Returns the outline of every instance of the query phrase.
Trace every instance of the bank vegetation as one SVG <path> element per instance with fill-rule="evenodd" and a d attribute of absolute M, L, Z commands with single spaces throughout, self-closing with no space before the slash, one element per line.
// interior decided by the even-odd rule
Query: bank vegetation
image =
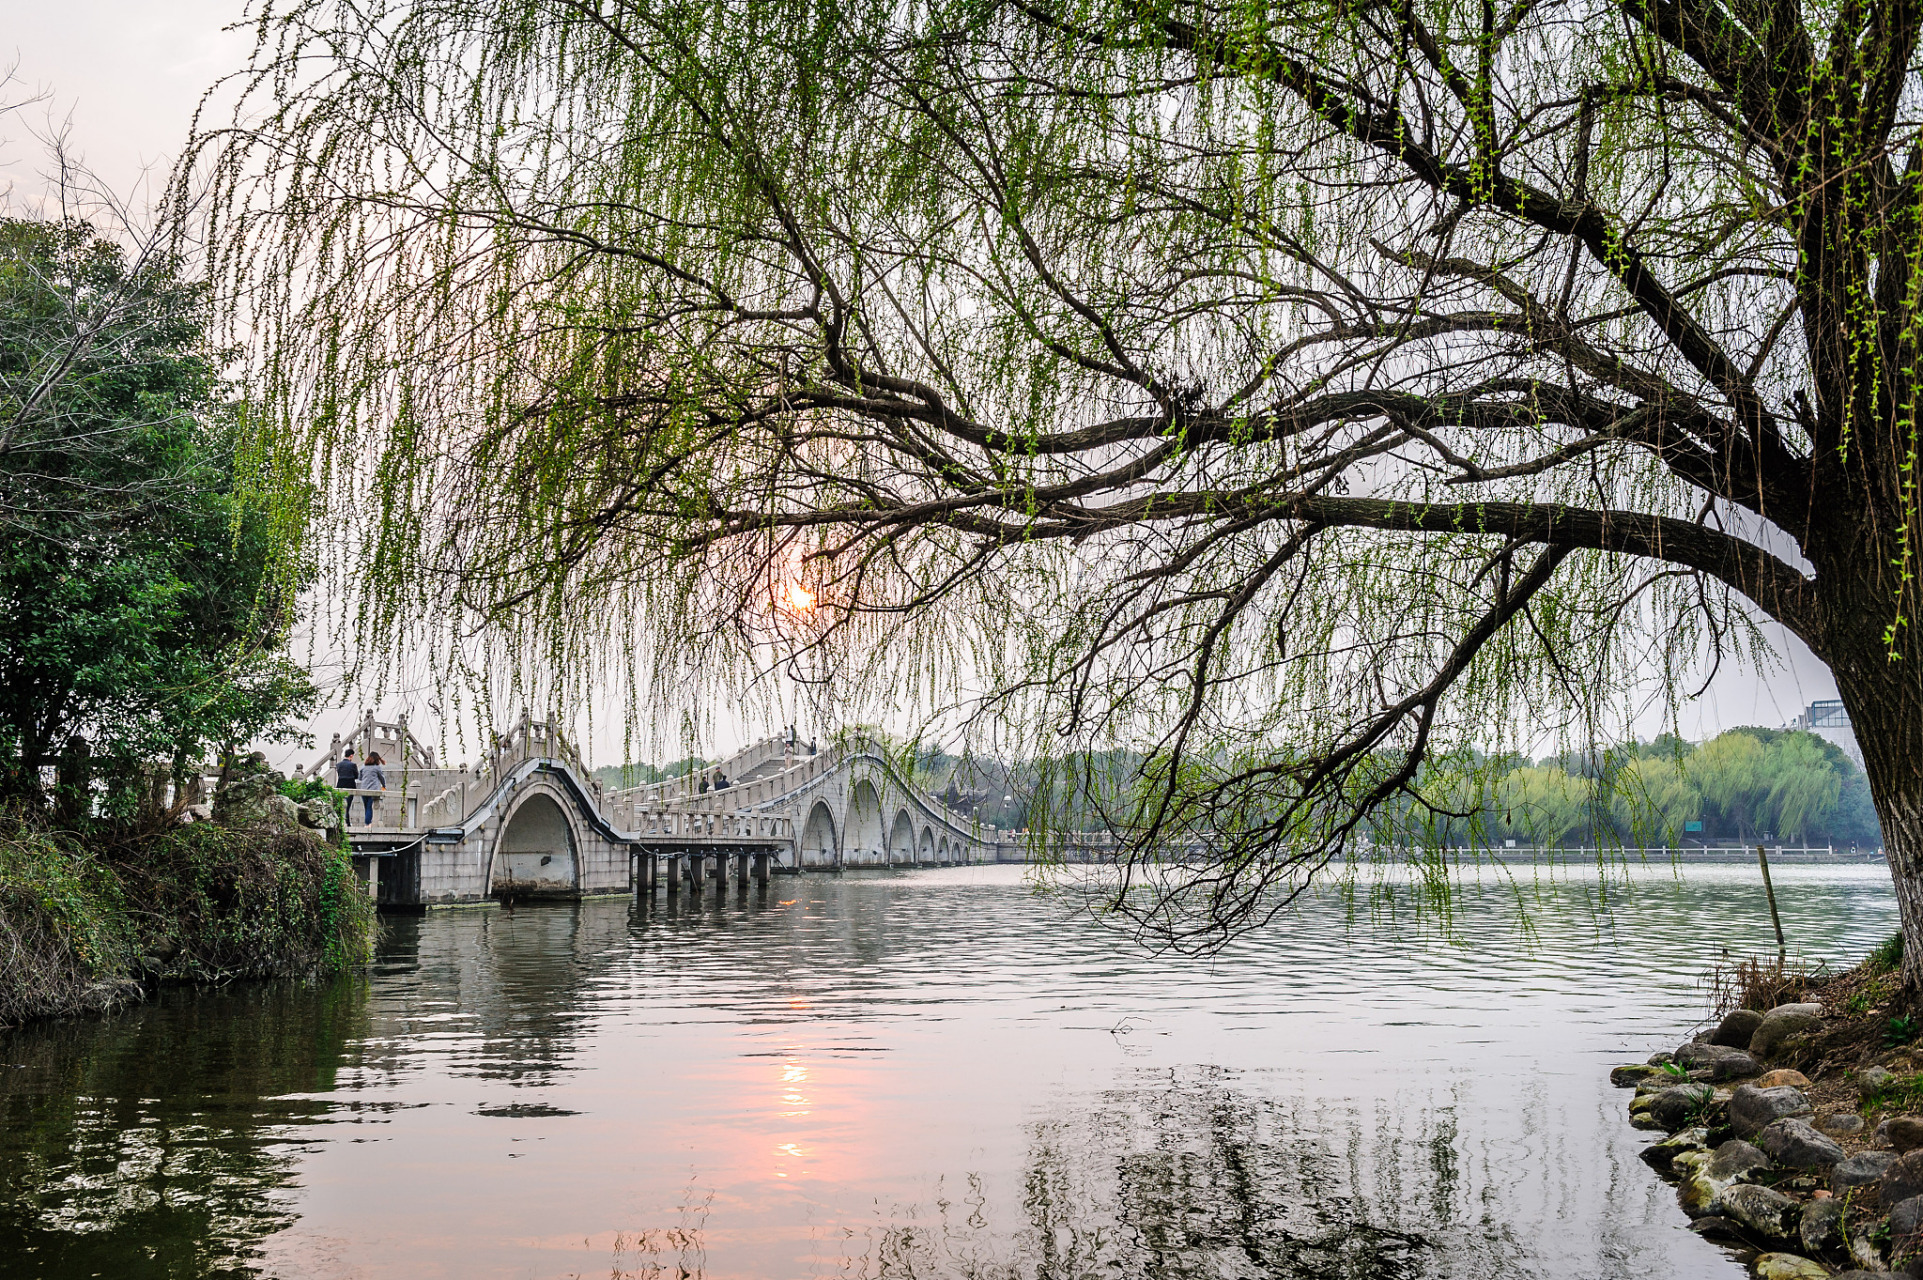
<path fill-rule="evenodd" d="M 220 375 L 226 357 L 210 340 L 209 294 L 167 249 L 168 233 L 72 218 L 0 218 L 0 1021 L 108 1008 L 163 980 L 217 980 L 329 970 L 366 960 L 373 918 L 344 849 L 301 821 L 247 744 L 297 738 L 288 723 L 314 706 L 314 684 L 283 651 L 295 594 L 308 576 L 298 556 L 301 510 L 297 494 L 264 495 L 240 437 L 244 409 Z M 205 787 L 211 765 L 226 790 Z"/>

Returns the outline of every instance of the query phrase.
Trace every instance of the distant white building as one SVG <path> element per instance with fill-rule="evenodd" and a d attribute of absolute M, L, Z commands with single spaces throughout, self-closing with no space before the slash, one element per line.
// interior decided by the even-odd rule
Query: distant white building
<path fill-rule="evenodd" d="M 1839 747 L 1860 770 L 1864 764 L 1863 753 L 1856 739 L 1848 712 L 1840 701 L 1815 701 L 1788 725 L 1789 729 L 1811 732 Z"/>

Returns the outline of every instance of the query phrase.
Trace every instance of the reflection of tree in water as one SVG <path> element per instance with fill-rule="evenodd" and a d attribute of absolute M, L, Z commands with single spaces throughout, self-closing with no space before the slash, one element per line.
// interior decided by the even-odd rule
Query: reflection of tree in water
<path fill-rule="evenodd" d="M 1239 1093 L 1221 1073 L 1205 1072 L 1145 1090 L 1118 1090 L 1030 1126 L 1032 1139 L 1020 1194 L 1021 1224 L 995 1221 L 998 1201 L 971 1177 L 958 1198 L 938 1200 L 933 1213 L 895 1211 L 890 1222 L 847 1242 L 840 1263 L 845 1277 L 953 1277 L 959 1280 L 1068 1280 L 1094 1276 L 1199 1277 L 1287 1277 L 1302 1280 L 1393 1280 L 1443 1274 L 1491 1276 L 1522 1271 L 1522 1251 L 1502 1228 L 1462 1209 L 1457 1182 L 1454 1114 L 1368 1120 L 1337 1108 Z"/>
<path fill-rule="evenodd" d="M 1132 1271 L 1155 1276 L 1277 1275 L 1319 1280 L 1390 1280 L 1423 1274 L 1433 1253 L 1430 1235 L 1447 1221 L 1427 1212 L 1453 1198 L 1450 1189 L 1438 1186 L 1422 1198 L 1422 1230 L 1405 1221 L 1404 1204 L 1417 1198 L 1404 1189 L 1400 1144 L 1390 1132 L 1370 1134 L 1323 1111 L 1311 1125 L 1297 1125 L 1298 1099 L 1287 1103 L 1237 1093 L 1216 1079 L 1139 1098 L 1136 1107 L 1108 1105 L 1097 1126 L 1123 1139 L 1128 1147 L 1118 1160 L 1113 1212 L 1123 1227 L 1117 1243 Z"/>
<path fill-rule="evenodd" d="M 290 1182 L 294 1157 L 279 1127 L 308 1121 L 325 1111 L 324 1105 L 281 1097 L 331 1089 L 345 1042 L 362 1034 L 363 982 L 348 977 L 317 990 L 288 982 L 220 992 L 171 991 L 166 999 L 109 1018 L 31 1026 L 0 1035 L 0 1255 L 8 1259 L 10 1277 L 209 1277 L 246 1275 L 255 1242 L 293 1220 L 271 1194 Z"/>

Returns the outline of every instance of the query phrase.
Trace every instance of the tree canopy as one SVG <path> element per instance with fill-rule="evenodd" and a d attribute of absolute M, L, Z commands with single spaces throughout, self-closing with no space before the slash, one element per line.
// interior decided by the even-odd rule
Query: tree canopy
<path fill-rule="evenodd" d="M 872 3 L 424 0 L 373 7 L 285 0 L 264 6 L 234 128 L 210 131 L 221 278 L 260 340 L 253 385 L 278 424 L 310 424 L 325 473 L 380 519 L 360 617 L 385 638 L 410 619 L 493 623 L 531 681 L 598 650 L 630 681 L 699 653 L 710 673 L 782 658 L 896 701 L 990 690 L 974 722 L 1020 726 L 1033 752 L 1137 750 L 1145 763 L 1122 822 L 1144 862 L 1169 838 L 1205 834 L 1215 866 L 1155 898 L 1144 923 L 1196 943 L 1268 916 L 1388 807 L 1433 805 L 1426 761 L 1498 758 L 1546 734 L 1603 744 L 1646 697 L 1683 698 L 1708 664 L 1756 657 L 1759 622 L 1778 622 L 1830 663 L 1864 740 L 1916 955 L 1923 951 L 1923 657 L 1915 638 L 1917 207 L 1922 198 L 1914 1 L 1662 0 Z M 1470 776 L 1471 798 L 1541 782 Z"/>
<path fill-rule="evenodd" d="M 283 721 L 304 711 L 317 695 L 305 673 L 280 654 L 296 582 L 285 577 L 286 508 L 282 498 L 248 494 L 235 414 L 220 380 L 221 357 L 209 340 L 209 294 L 164 253 L 135 254 L 83 223 L 0 219 L 0 797 L 40 798 L 43 770 L 78 736 L 110 786 L 108 810 L 132 808 L 136 765 L 157 760 L 199 767 L 207 750 L 290 732 Z"/>

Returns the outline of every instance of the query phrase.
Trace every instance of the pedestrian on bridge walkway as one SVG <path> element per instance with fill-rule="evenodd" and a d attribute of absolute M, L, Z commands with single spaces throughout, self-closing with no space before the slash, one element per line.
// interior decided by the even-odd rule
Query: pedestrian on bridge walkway
<path fill-rule="evenodd" d="M 369 754 L 359 773 L 358 786 L 363 791 L 384 791 L 386 787 L 383 759 L 378 752 Z M 362 798 L 364 803 L 364 826 L 371 826 L 377 797 L 363 794 Z"/>

